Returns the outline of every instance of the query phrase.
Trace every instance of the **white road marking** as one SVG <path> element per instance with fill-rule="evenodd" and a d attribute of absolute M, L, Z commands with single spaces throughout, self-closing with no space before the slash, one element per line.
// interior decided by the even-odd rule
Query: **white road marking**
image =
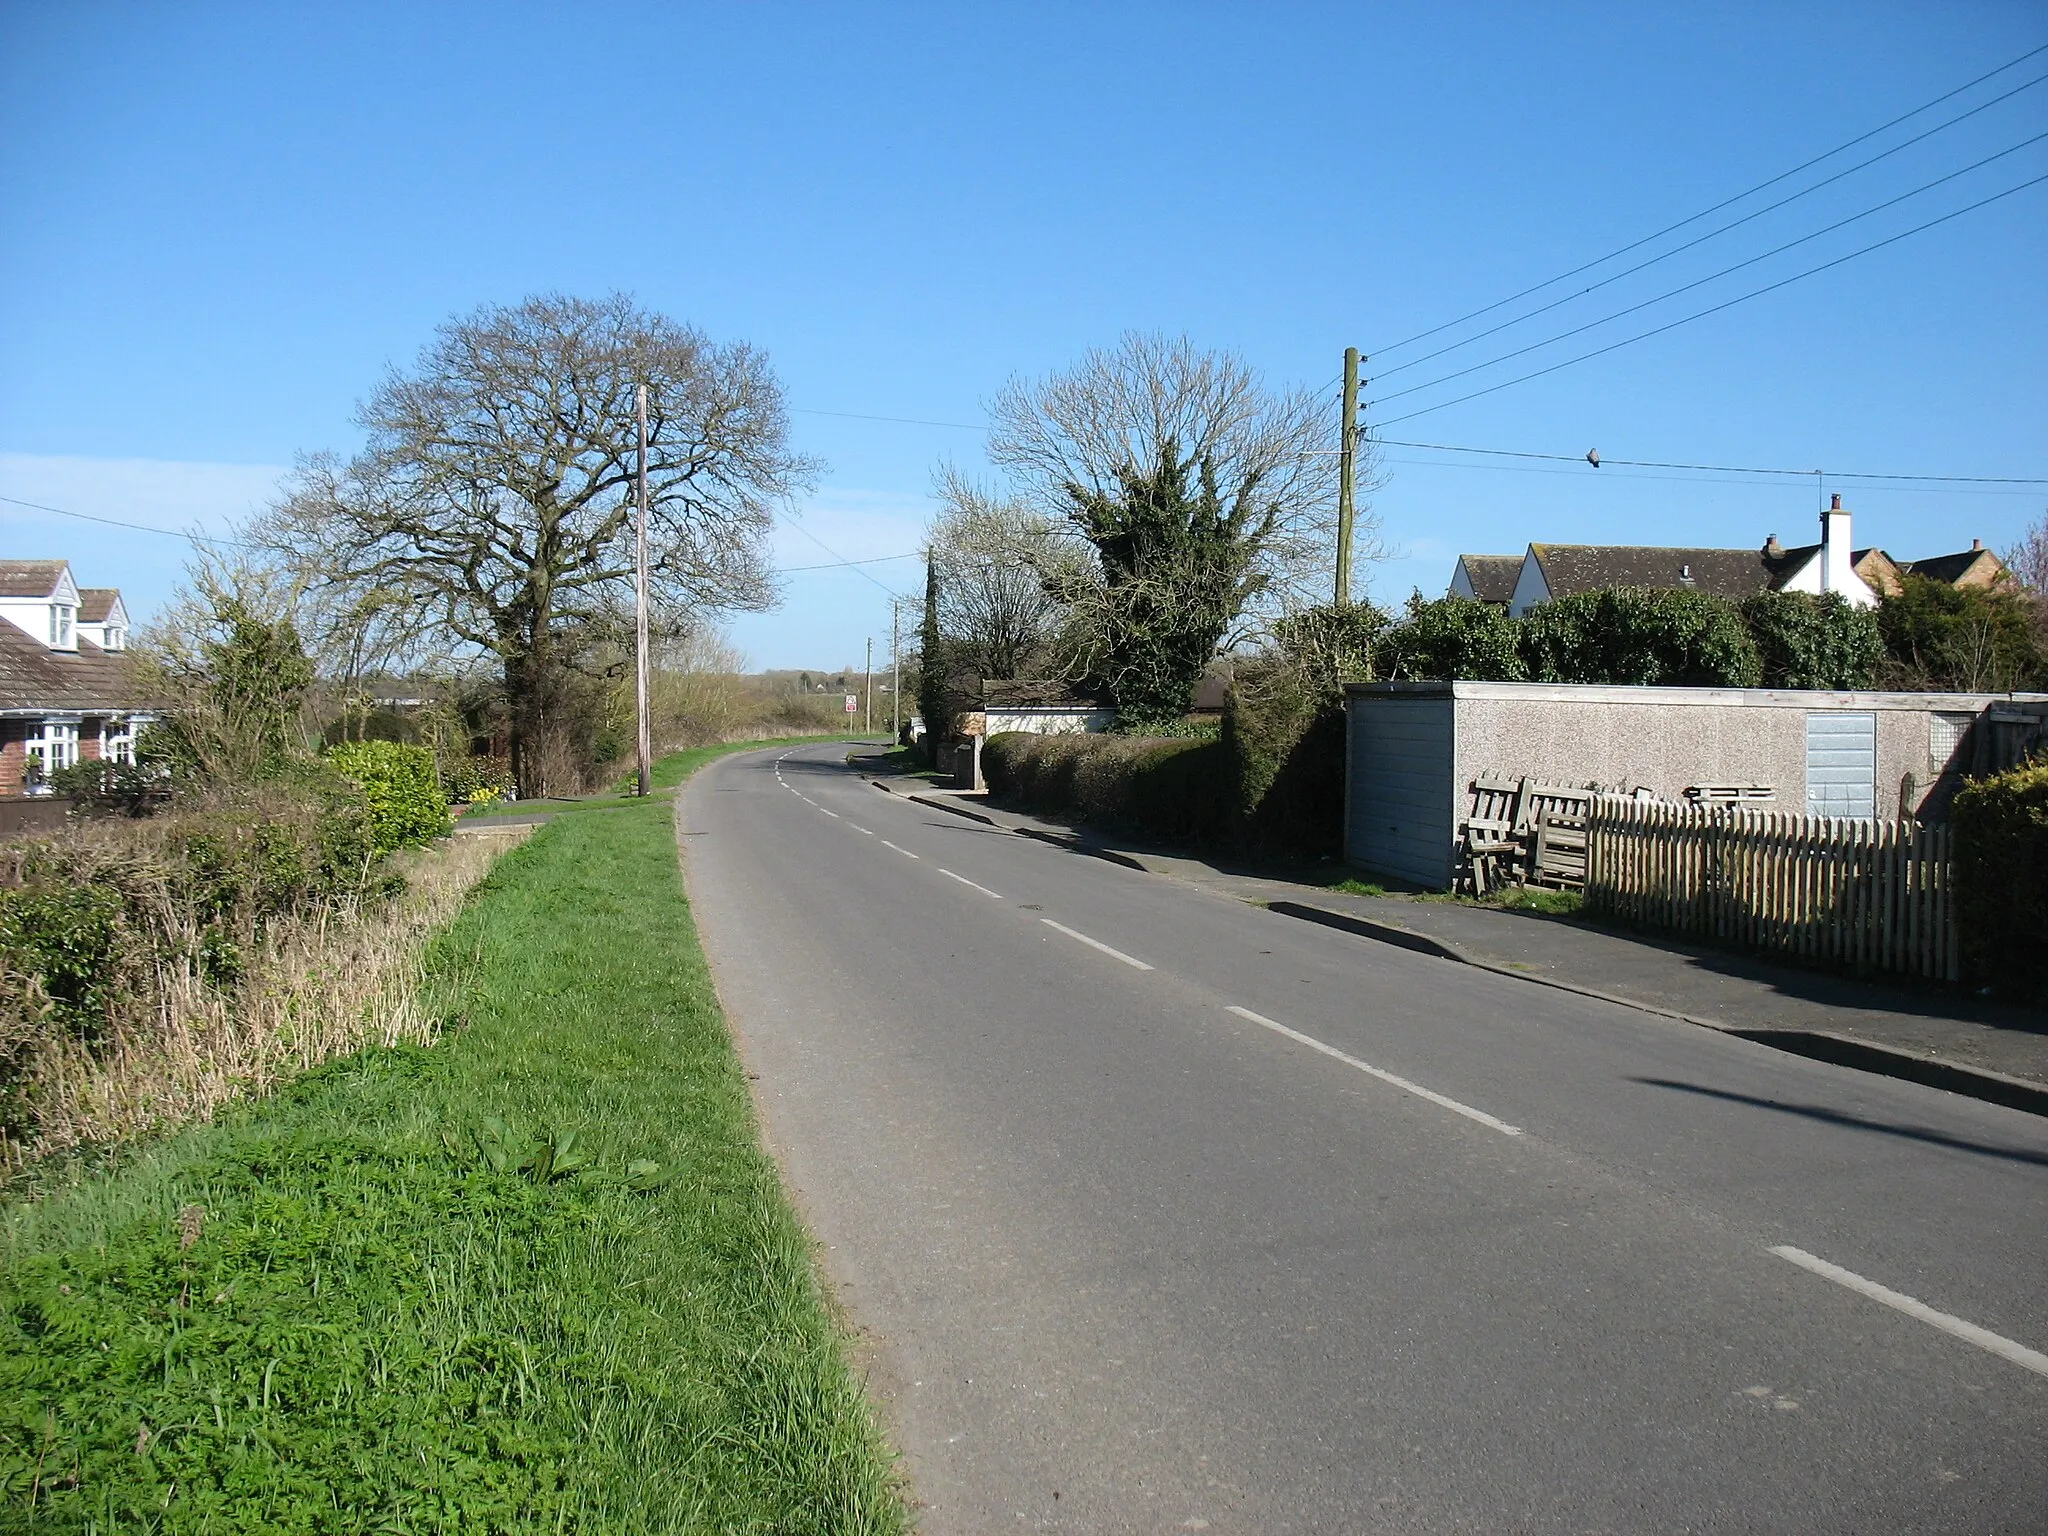
<path fill-rule="evenodd" d="M 849 828 L 865 835 L 875 835 L 871 830 L 853 823 L 849 823 Z"/>
<path fill-rule="evenodd" d="M 951 871 L 941 868 L 939 872 L 990 897 L 997 899 L 1002 899 L 999 893 L 993 891 Z"/>
<path fill-rule="evenodd" d="M 920 860 L 921 856 L 887 840 L 881 840 L 882 846 L 888 847 L 907 857 Z"/>
<path fill-rule="evenodd" d="M 829 810 L 821 806 L 815 807 L 820 809 L 821 813 L 826 815 L 835 819 L 841 819 L 838 813 Z"/>
<path fill-rule="evenodd" d="M 1520 1129 L 1483 1112 L 1362 1061 L 1323 1042 L 1242 1007 L 1231 1005 L 1227 1011 L 1349 1065 L 1373 1077 L 1510 1136 L 1522 1135 Z"/>
<path fill-rule="evenodd" d="M 1153 969 L 1151 965 L 1049 918 L 1041 918 L 1043 923 L 1068 936 L 1141 971 L 1149 971 Z"/>
<path fill-rule="evenodd" d="M 2004 1358 L 2039 1375 L 2048 1376 L 2048 1356 L 1942 1311 L 1790 1245 L 1773 1246 L 1767 1251 L 1813 1273 Z"/>

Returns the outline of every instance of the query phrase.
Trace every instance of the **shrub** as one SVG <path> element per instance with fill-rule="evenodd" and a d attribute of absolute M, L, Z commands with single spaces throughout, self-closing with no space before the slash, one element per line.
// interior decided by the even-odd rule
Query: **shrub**
<path fill-rule="evenodd" d="M 1915 689 L 2002 692 L 2048 682 L 2048 661 L 2025 594 L 2011 589 L 1959 588 L 1927 577 L 1906 576 L 1900 594 L 1880 602 L 1877 617 L 1885 648 L 1884 679 L 1889 685 Z"/>
<path fill-rule="evenodd" d="M 444 795 L 449 803 L 483 804 L 500 799 L 510 792 L 513 782 L 509 759 L 475 755 L 449 758 L 440 763 L 440 780 Z"/>
<path fill-rule="evenodd" d="M 1521 623 L 1520 647 L 1528 679 L 1539 682 L 1632 685 L 1755 687 L 1763 674 L 1757 647 L 1734 602 L 1694 591 L 1630 587 L 1618 587 L 1560 598 L 1535 607 Z"/>
<path fill-rule="evenodd" d="M 2026 998 L 2048 997 L 2048 947 L 2041 941 L 2048 932 L 2048 762 L 2039 762 L 1966 785 L 1953 799 L 1956 914 L 1966 969 L 1974 978 Z"/>
<path fill-rule="evenodd" d="M 1885 649 L 1875 611 L 1850 605 L 1840 593 L 1821 594 L 1760 592 L 1744 600 L 1739 609 L 1758 651 L 1763 687 L 1798 689 L 1863 689 L 1873 686 Z"/>
<path fill-rule="evenodd" d="M 326 755 L 329 765 L 360 788 L 368 812 L 371 848 L 376 855 L 388 854 L 401 847 L 418 846 L 450 832 L 448 804 L 431 748 L 383 741 L 363 741 L 330 748 Z"/>
<path fill-rule="evenodd" d="M 1456 680 L 1522 681 L 1528 676 L 1518 642 L 1519 625 L 1496 606 L 1455 596 L 1426 601 L 1417 592 L 1410 597 L 1402 622 L 1389 631 L 1373 653 L 1376 675 L 1390 681 Z"/>
<path fill-rule="evenodd" d="M 1342 699 L 1334 678 L 1320 683 L 1311 670 L 1285 655 L 1240 667 L 1227 700 L 1223 726 L 1232 819 L 1237 840 L 1249 847 L 1320 855 L 1335 852 L 1341 839 L 1345 747 Z"/>
<path fill-rule="evenodd" d="M 1219 839 L 1228 826 L 1227 760 L 1220 740 L 1160 740 L 1093 734 L 1042 735 L 1018 732 L 993 735 L 984 746 L 983 767 L 992 792 L 1032 809 L 1070 813 L 1099 824 L 1128 827 L 1175 841 L 1203 842 Z"/>
<path fill-rule="evenodd" d="M 1307 687 L 1340 699 L 1343 682 L 1372 680 L 1374 673 L 1373 654 L 1392 622 L 1389 614 L 1369 602 L 1360 602 L 1342 606 L 1326 605 L 1306 609 L 1278 620 L 1273 629 L 1278 654 L 1300 672 Z"/>

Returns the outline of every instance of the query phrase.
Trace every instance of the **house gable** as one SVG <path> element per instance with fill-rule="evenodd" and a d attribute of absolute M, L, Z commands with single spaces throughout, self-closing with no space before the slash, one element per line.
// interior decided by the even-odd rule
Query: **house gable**
<path fill-rule="evenodd" d="M 1509 555 L 1468 555 L 1459 556 L 1449 589 L 1450 596 L 1504 605 L 1512 601 L 1524 557 Z"/>
<path fill-rule="evenodd" d="M 66 561 L 0 561 L 0 615 L 27 636 L 51 650 L 74 651 L 76 647 L 76 621 L 81 597 Z"/>

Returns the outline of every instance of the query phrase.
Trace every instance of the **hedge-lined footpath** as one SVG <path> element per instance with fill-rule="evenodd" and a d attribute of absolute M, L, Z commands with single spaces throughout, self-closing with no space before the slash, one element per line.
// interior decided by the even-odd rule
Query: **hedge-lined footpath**
<path fill-rule="evenodd" d="M 138 1152 L 119 1174 L 93 1176 L 8 1212 L 0 1254 L 0 1500 L 5 1528 L 80 1531 L 902 1532 L 907 1524 L 884 1447 L 814 1275 L 811 1248 L 757 1139 L 750 1101 L 689 919 L 666 798 L 600 814 L 565 814 L 504 859 L 435 952 L 459 1030 L 436 1047 L 362 1052 L 303 1078 L 285 1093 Z M 684 754 L 662 765 L 670 783 L 710 757 L 745 744 Z"/>

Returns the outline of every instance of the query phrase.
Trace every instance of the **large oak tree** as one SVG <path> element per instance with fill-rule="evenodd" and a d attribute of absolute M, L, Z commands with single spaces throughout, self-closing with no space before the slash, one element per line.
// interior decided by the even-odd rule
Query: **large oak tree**
<path fill-rule="evenodd" d="M 479 311 L 443 326 L 410 372 L 392 371 L 357 414 L 367 445 L 350 461 L 322 455 L 303 462 L 286 496 L 261 523 L 257 536 L 304 575 L 354 605 L 400 615 L 428 645 L 440 637 L 491 657 L 503 673 L 516 775 L 525 794 L 564 787 L 547 781 L 563 683 L 593 627 L 610 624 L 631 600 L 638 385 L 647 385 L 651 579 L 656 602 L 669 611 L 706 614 L 768 607 L 774 596 L 767 551 L 774 503 L 809 484 L 817 466 L 791 450 L 783 392 L 761 352 L 743 343 L 720 344 L 619 294 L 596 300 L 547 295 Z"/>

